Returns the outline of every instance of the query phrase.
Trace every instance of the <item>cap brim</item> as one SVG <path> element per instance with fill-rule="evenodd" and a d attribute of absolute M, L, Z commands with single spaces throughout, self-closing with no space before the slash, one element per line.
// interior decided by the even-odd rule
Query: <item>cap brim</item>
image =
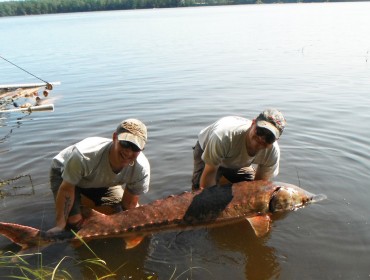
<path fill-rule="evenodd" d="M 141 138 L 130 133 L 129 133 L 124 132 L 117 135 L 118 140 L 123 141 L 128 141 L 134 144 L 140 148 L 140 150 L 143 150 L 145 145 L 145 141 Z"/>
<path fill-rule="evenodd" d="M 280 133 L 279 131 L 274 125 L 267 121 L 261 120 L 256 122 L 256 125 L 259 127 L 267 129 L 272 132 L 276 139 L 279 139 L 280 135 Z"/>

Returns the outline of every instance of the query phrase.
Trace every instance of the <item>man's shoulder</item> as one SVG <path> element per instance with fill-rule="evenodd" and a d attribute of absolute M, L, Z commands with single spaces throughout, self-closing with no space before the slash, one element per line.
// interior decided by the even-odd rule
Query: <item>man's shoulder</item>
<path fill-rule="evenodd" d="M 146 170 L 150 170 L 150 165 L 149 161 L 143 152 L 141 152 L 137 158 L 136 161 L 141 167 L 142 165 L 142 168 Z"/>
<path fill-rule="evenodd" d="M 227 116 L 222 118 L 217 121 L 214 127 L 214 131 L 219 133 L 223 133 L 241 131 L 246 131 L 250 126 L 252 122 L 251 120 L 242 117 L 236 116 Z"/>
<path fill-rule="evenodd" d="M 108 145 L 112 142 L 112 140 L 107 138 L 99 137 L 88 137 L 75 144 L 75 148 L 81 153 L 83 154 L 86 153 L 95 152 L 105 148 Z"/>
<path fill-rule="evenodd" d="M 218 125 L 219 126 L 234 126 L 249 125 L 251 124 L 251 120 L 248 119 L 243 117 L 237 116 L 226 116 L 221 118 L 216 122 Z"/>
<path fill-rule="evenodd" d="M 230 116 L 225 116 L 219 119 L 218 122 L 223 122 L 221 123 L 225 122 L 230 123 L 230 122 L 237 123 L 244 123 L 250 121 L 249 119 L 239 116 L 233 115 L 228 115 Z"/>
<path fill-rule="evenodd" d="M 219 119 L 215 122 L 204 129 L 199 133 L 198 139 L 201 146 L 204 150 L 205 145 L 204 143 L 208 142 L 210 139 L 219 140 L 226 144 L 228 138 L 232 138 L 238 135 L 243 135 L 248 129 L 251 126 L 252 122 L 251 120 L 242 117 L 236 116 L 226 116 Z"/>
<path fill-rule="evenodd" d="M 102 155 L 107 148 L 111 144 L 111 140 L 107 138 L 97 137 L 90 137 L 84 139 L 77 143 L 69 146 L 64 149 L 55 156 L 52 161 L 52 167 L 59 168 L 63 166 L 66 161 L 70 161 L 74 158 L 74 162 L 87 162 L 90 164 L 95 164 L 95 160 L 100 159 Z"/>

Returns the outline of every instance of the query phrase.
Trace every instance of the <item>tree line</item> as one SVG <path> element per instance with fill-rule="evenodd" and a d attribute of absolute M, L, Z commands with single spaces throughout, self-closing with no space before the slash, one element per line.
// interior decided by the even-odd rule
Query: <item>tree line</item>
<path fill-rule="evenodd" d="M 9 16 L 36 15 L 43 14 L 65 13 L 97 11 L 116 10 L 138 9 L 159 8 L 182 7 L 199 6 L 230 5 L 245 4 L 268 3 L 278 3 L 317 2 L 331 2 L 331 0 L 26 0 L 22 1 L 16 1 L 0 2 L 0 17 Z"/>

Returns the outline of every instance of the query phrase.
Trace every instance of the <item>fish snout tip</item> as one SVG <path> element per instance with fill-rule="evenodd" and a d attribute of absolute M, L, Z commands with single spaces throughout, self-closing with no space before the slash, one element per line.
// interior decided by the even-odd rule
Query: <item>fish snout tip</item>
<path fill-rule="evenodd" d="M 318 195 L 313 195 L 311 199 L 311 202 L 314 203 L 324 200 L 328 199 L 326 198 L 328 197 L 324 194 L 316 194 Z"/>

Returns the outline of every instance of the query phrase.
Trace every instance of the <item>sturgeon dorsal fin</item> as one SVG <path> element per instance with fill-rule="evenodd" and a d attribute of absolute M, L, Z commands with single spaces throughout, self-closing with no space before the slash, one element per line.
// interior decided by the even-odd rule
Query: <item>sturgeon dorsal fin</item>
<path fill-rule="evenodd" d="M 260 215 L 261 216 L 250 217 L 252 218 L 247 218 L 247 219 L 251 225 L 257 237 L 261 237 L 265 235 L 269 232 L 270 228 L 270 226 L 271 218 L 267 215 L 262 216 Z"/>

